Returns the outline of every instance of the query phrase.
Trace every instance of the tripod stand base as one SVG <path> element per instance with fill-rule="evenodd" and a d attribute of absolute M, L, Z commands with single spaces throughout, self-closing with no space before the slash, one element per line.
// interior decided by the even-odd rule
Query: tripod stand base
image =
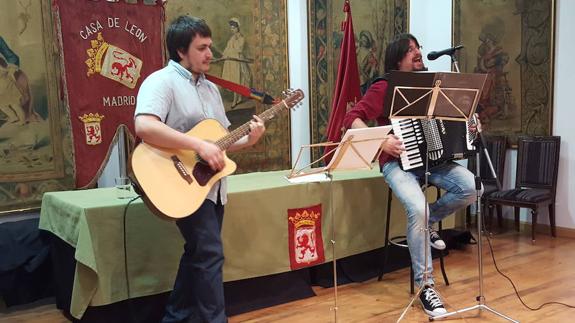
<path fill-rule="evenodd" d="M 485 310 L 494 314 L 508 321 L 516 323 L 519 323 L 519 321 L 513 319 L 503 314 L 498 312 L 495 310 L 484 304 L 480 304 L 451 312 L 449 312 L 444 314 L 429 318 L 429 321 L 433 321 L 439 319 L 450 317 L 454 315 L 462 314 L 462 313 L 475 310 L 479 310 L 480 311 Z"/>
<path fill-rule="evenodd" d="M 413 306 L 414 303 L 419 297 L 424 288 L 423 284 L 422 286 L 419 287 L 417 291 L 412 298 L 407 306 L 406 306 L 404 310 L 396 322 L 397 323 L 401 322 L 407 313 L 409 309 Z"/>

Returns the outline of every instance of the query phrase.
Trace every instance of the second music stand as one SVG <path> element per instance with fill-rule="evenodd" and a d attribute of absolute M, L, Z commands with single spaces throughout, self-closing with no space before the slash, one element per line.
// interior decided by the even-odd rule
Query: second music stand
<path fill-rule="evenodd" d="M 337 322 L 337 312 L 338 308 L 337 303 L 338 297 L 337 272 L 335 216 L 333 209 L 333 172 L 339 170 L 348 170 L 373 169 L 373 161 L 377 160 L 382 152 L 380 148 L 391 130 L 391 126 L 354 129 L 349 129 L 344 135 L 340 143 L 324 143 L 309 145 L 305 145 L 301 147 L 293 169 L 287 177 L 288 181 L 295 183 L 329 181 L 330 199 L 330 209 L 332 232 L 331 242 L 332 246 L 334 287 L 334 322 Z M 310 164 L 298 169 L 297 167 L 302 155 L 303 149 L 320 148 L 325 148 L 328 147 L 336 147 Z M 318 164 L 332 154 L 330 162 L 324 167 L 312 167 Z"/>

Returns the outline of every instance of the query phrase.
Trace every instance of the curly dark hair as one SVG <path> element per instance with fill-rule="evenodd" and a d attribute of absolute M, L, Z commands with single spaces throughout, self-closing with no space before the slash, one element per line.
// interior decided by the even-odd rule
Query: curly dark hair
<path fill-rule="evenodd" d="M 409 44 L 412 39 L 416 44 L 419 48 L 419 44 L 416 38 L 411 34 L 407 33 L 403 33 L 396 36 L 393 42 L 388 45 L 385 52 L 385 64 L 384 69 L 386 74 L 394 70 L 397 70 L 399 62 L 403 59 L 408 52 L 409 48 Z"/>

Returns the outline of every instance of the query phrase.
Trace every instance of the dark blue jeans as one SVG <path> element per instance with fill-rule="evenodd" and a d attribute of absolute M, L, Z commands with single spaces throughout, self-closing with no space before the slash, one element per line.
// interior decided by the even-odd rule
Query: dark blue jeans
<path fill-rule="evenodd" d="M 166 309 L 166 313 L 162 321 L 164 323 L 180 322 L 223 323 L 227 322 L 225 311 L 222 272 L 224 260 L 221 231 L 224 210 L 224 206 L 219 203 L 217 205 L 207 199 L 198 210 L 192 215 L 177 221 L 176 223 L 185 241 L 184 252 L 181 258 L 177 275 Z"/>

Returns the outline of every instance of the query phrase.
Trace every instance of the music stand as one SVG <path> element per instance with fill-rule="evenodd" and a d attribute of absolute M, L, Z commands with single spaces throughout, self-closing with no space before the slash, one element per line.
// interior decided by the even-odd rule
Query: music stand
<path fill-rule="evenodd" d="M 386 107 L 389 107 L 389 119 L 425 119 L 427 123 L 432 119 L 438 119 L 468 122 L 474 114 L 487 76 L 486 74 L 468 74 L 444 72 L 436 73 L 419 73 L 394 71 L 390 74 L 388 92 L 386 99 Z M 483 303 L 481 253 L 479 257 L 480 266 L 479 270 L 480 278 L 480 295 L 477 299 L 481 303 L 470 308 L 429 318 L 430 321 L 475 309 L 486 309 L 508 320 L 515 321 L 491 309 Z M 424 213 L 426 226 L 422 229 L 425 235 L 425 267 L 423 282 L 427 281 L 429 274 L 428 270 L 429 236 L 429 212 L 425 201 Z M 397 321 L 401 321 L 414 301 L 419 297 L 426 285 L 422 284 Z M 428 186 L 429 166 L 429 160 L 426 150 L 425 163 L 425 186 Z M 481 182 L 476 180 L 476 188 L 479 193 Z M 479 246 L 481 243 L 481 230 L 479 226 Z"/>
<path fill-rule="evenodd" d="M 438 119 L 456 121 L 468 121 L 473 115 L 480 98 L 481 91 L 487 78 L 487 74 L 439 72 L 406 72 L 394 71 L 390 73 L 388 91 L 386 98 L 385 107 L 390 109 L 389 114 L 390 119 L 410 118 L 415 119 Z"/>
<path fill-rule="evenodd" d="M 331 238 L 333 261 L 334 293 L 334 322 L 337 322 L 337 296 L 337 261 L 335 245 L 336 241 L 335 218 L 333 203 L 333 172 L 339 170 L 349 170 L 372 169 L 374 161 L 378 160 L 381 153 L 380 147 L 386 139 L 388 134 L 391 130 L 391 126 L 383 126 L 379 127 L 350 129 L 345 133 L 340 143 L 322 143 L 302 146 L 291 173 L 285 178 L 292 183 L 313 182 L 329 181 L 330 199 L 330 210 L 332 230 L 332 238 Z M 300 169 L 296 169 L 304 149 L 319 147 L 337 147 L 310 164 Z M 329 155 L 333 155 L 330 161 L 325 167 L 319 167 L 313 170 L 313 165 L 317 165 Z"/>

